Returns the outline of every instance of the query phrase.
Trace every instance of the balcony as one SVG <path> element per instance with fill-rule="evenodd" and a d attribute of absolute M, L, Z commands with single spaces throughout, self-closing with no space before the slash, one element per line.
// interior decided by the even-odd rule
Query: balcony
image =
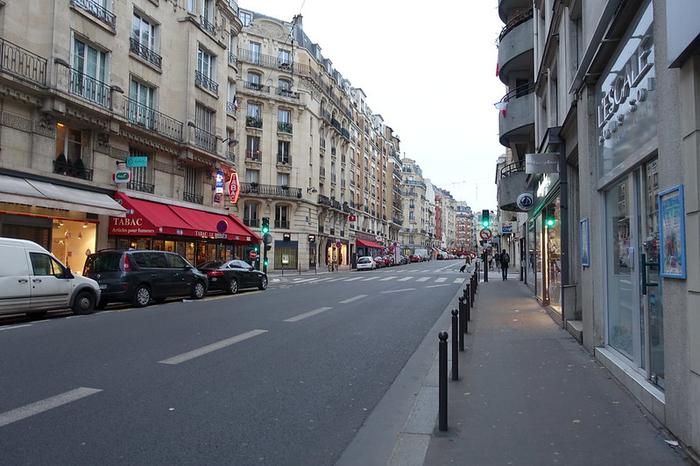
<path fill-rule="evenodd" d="M 116 15 L 105 8 L 95 1 L 91 0 L 70 0 L 70 6 L 86 12 L 99 20 L 106 25 L 114 32 L 116 28 Z"/>
<path fill-rule="evenodd" d="M 207 32 L 212 35 L 216 35 L 216 26 L 206 17 L 202 15 L 200 17 L 200 27 L 206 32 Z"/>
<path fill-rule="evenodd" d="M 292 123 L 286 122 L 278 122 L 278 129 L 277 127 L 278 132 L 286 133 L 291 135 L 293 131 L 293 127 Z"/>
<path fill-rule="evenodd" d="M 199 204 L 203 204 L 203 195 L 199 195 L 195 193 L 187 192 L 183 192 L 183 199 L 186 203 L 187 202 Z"/>
<path fill-rule="evenodd" d="M 531 8 L 532 6 L 532 0 L 498 0 L 498 12 L 501 19 L 504 23 L 508 23 L 508 19 L 521 12 Z"/>
<path fill-rule="evenodd" d="M 235 67 L 237 63 L 237 57 L 233 52 L 229 52 L 228 57 L 228 61 L 229 65 L 231 65 Z"/>
<path fill-rule="evenodd" d="M 126 186 L 126 188 L 131 190 L 144 192 L 152 194 L 154 193 L 154 185 L 147 183 L 135 181 L 130 181 Z"/>
<path fill-rule="evenodd" d="M 92 181 L 93 177 L 93 170 L 85 168 L 81 160 L 76 163 L 70 163 L 65 161 L 53 160 L 53 173 L 85 180 Z"/>
<path fill-rule="evenodd" d="M 46 76 L 47 61 L 46 59 L 4 39 L 0 38 L 0 70 L 15 77 L 31 82 L 40 86 L 46 86 Z"/>
<path fill-rule="evenodd" d="M 349 131 L 345 128 L 341 128 L 341 136 L 348 141 L 350 141 L 350 135 Z"/>
<path fill-rule="evenodd" d="M 279 57 L 257 53 L 250 50 L 239 48 L 237 53 L 240 61 L 251 64 L 263 66 L 269 68 L 277 69 L 291 72 L 293 68 L 293 61 L 289 58 Z"/>
<path fill-rule="evenodd" d="M 344 205 L 339 202 L 333 198 L 330 198 L 324 195 L 319 194 L 318 199 L 318 204 L 343 212 L 344 212 Z M 347 211 L 349 213 L 349 207 Z"/>
<path fill-rule="evenodd" d="M 70 69 L 70 93 L 78 96 L 90 102 L 107 109 L 111 109 L 111 87 L 108 85 L 75 69 Z"/>
<path fill-rule="evenodd" d="M 259 150 L 246 150 L 246 161 L 257 162 L 259 163 L 262 162 L 262 152 Z"/>
<path fill-rule="evenodd" d="M 499 139 L 501 144 L 506 147 L 512 147 L 512 143 L 517 142 L 530 143 L 534 134 L 534 84 L 528 84 L 519 87 L 506 94 L 501 101 L 506 105 L 504 112 L 499 112 Z"/>
<path fill-rule="evenodd" d="M 300 99 L 300 94 L 297 92 L 292 91 L 288 89 L 282 88 L 277 88 L 277 95 L 293 99 Z"/>
<path fill-rule="evenodd" d="M 195 146 L 208 152 L 216 155 L 216 136 L 213 134 L 207 131 L 197 127 L 194 127 L 194 138 Z"/>
<path fill-rule="evenodd" d="M 178 142 L 182 141 L 183 127 L 183 123 L 179 121 L 131 99 L 125 99 L 124 104 L 124 114 L 130 123 L 140 126 L 167 138 Z"/>
<path fill-rule="evenodd" d="M 160 55 L 156 53 L 138 40 L 132 37 L 130 40 L 130 52 L 140 57 L 156 67 L 156 68 L 161 69 L 162 59 Z"/>
<path fill-rule="evenodd" d="M 257 116 L 247 116 L 246 119 L 246 127 L 253 128 L 262 129 L 263 125 L 263 122 L 261 117 Z"/>
<path fill-rule="evenodd" d="M 241 195 L 265 197 L 274 197 L 298 199 L 302 198 L 301 188 L 263 184 L 247 182 L 243 182 L 241 185 Z"/>
<path fill-rule="evenodd" d="M 217 83 L 199 71 L 195 69 L 195 85 L 214 94 L 218 95 L 218 83 Z"/>
<path fill-rule="evenodd" d="M 237 106 L 235 101 L 227 101 L 226 104 L 226 110 L 227 114 L 231 115 L 235 115 L 237 111 Z"/>
<path fill-rule="evenodd" d="M 533 61 L 534 37 L 532 9 L 530 9 L 512 18 L 509 22 L 503 29 L 499 37 L 498 56 L 499 77 L 504 84 L 508 85 L 511 73 L 526 74 L 532 75 L 534 66 Z"/>
<path fill-rule="evenodd" d="M 504 166 L 501 170 L 499 179 L 498 180 L 497 195 L 499 207 L 505 211 L 521 211 L 517 206 L 517 199 L 520 194 L 528 191 L 528 176 L 525 172 L 524 161 L 519 161 Z"/>
<path fill-rule="evenodd" d="M 253 90 L 257 92 L 265 93 L 269 93 L 270 91 L 270 86 L 263 85 L 259 83 L 247 81 L 245 82 L 244 83 L 244 88 L 247 89 Z"/>

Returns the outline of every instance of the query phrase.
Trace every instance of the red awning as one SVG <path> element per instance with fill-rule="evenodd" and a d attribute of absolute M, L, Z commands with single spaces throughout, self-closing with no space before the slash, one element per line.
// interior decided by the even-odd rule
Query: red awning
<path fill-rule="evenodd" d="M 232 215 L 219 214 L 193 209 L 131 198 L 123 193 L 116 193 L 115 198 L 129 211 L 126 218 L 110 218 L 110 234 L 134 236 L 154 236 L 158 234 L 165 234 L 215 239 L 224 239 L 252 243 L 258 243 L 261 239 L 243 224 L 239 219 Z"/>
<path fill-rule="evenodd" d="M 356 244 L 361 247 L 365 247 L 379 249 L 383 249 L 384 247 L 378 243 L 371 241 L 359 239 L 357 239 Z"/>

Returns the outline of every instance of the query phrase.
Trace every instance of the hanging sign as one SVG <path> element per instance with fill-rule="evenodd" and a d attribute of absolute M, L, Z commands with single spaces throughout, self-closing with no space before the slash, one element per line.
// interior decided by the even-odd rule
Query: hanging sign
<path fill-rule="evenodd" d="M 228 192 L 230 199 L 232 204 L 236 204 L 239 197 L 240 191 L 240 185 L 237 172 L 233 171 L 230 176 L 228 183 L 229 183 Z"/>
<path fill-rule="evenodd" d="M 530 193 L 521 193 L 517 198 L 516 203 L 518 208 L 523 211 L 527 211 L 531 209 L 534 205 L 534 196 Z"/>
<path fill-rule="evenodd" d="M 215 193 L 218 194 L 223 194 L 224 192 L 225 179 L 225 175 L 223 171 L 221 170 L 217 170 L 215 176 Z"/>
<path fill-rule="evenodd" d="M 117 169 L 113 175 L 113 179 L 115 183 L 119 184 L 128 183 L 130 180 L 130 171 L 127 169 Z"/>
<path fill-rule="evenodd" d="M 533 153 L 531 154 L 526 154 L 525 165 L 525 172 L 528 174 L 559 173 L 559 153 Z"/>
<path fill-rule="evenodd" d="M 126 163 L 127 167 L 132 168 L 142 168 L 147 167 L 148 161 L 148 157 L 144 155 L 128 155 Z"/>

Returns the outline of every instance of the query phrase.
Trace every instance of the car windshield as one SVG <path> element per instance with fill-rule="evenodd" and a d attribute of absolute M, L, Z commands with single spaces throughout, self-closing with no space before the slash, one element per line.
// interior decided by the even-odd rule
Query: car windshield
<path fill-rule="evenodd" d="M 84 274 L 111 272 L 120 270 L 120 261 L 122 253 L 117 251 L 113 252 L 106 252 L 90 255 L 87 259 L 84 268 Z"/>
<path fill-rule="evenodd" d="M 210 261 L 205 263 L 198 266 L 198 268 L 203 269 L 217 269 L 223 266 L 225 262 L 219 261 Z"/>
<path fill-rule="evenodd" d="M 362 257 L 358 259 L 358 263 L 369 263 L 371 260 L 371 258 L 367 257 Z"/>

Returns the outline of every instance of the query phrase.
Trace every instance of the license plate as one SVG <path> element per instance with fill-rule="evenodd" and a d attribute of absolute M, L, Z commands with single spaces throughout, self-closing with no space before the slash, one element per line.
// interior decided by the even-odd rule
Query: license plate
<path fill-rule="evenodd" d="M 211 278 L 212 282 L 216 282 L 218 279 L 219 278 L 213 277 Z"/>
<path fill-rule="evenodd" d="M 108 287 L 108 285 L 106 284 L 100 284 L 99 286 L 101 290 L 106 290 Z"/>

